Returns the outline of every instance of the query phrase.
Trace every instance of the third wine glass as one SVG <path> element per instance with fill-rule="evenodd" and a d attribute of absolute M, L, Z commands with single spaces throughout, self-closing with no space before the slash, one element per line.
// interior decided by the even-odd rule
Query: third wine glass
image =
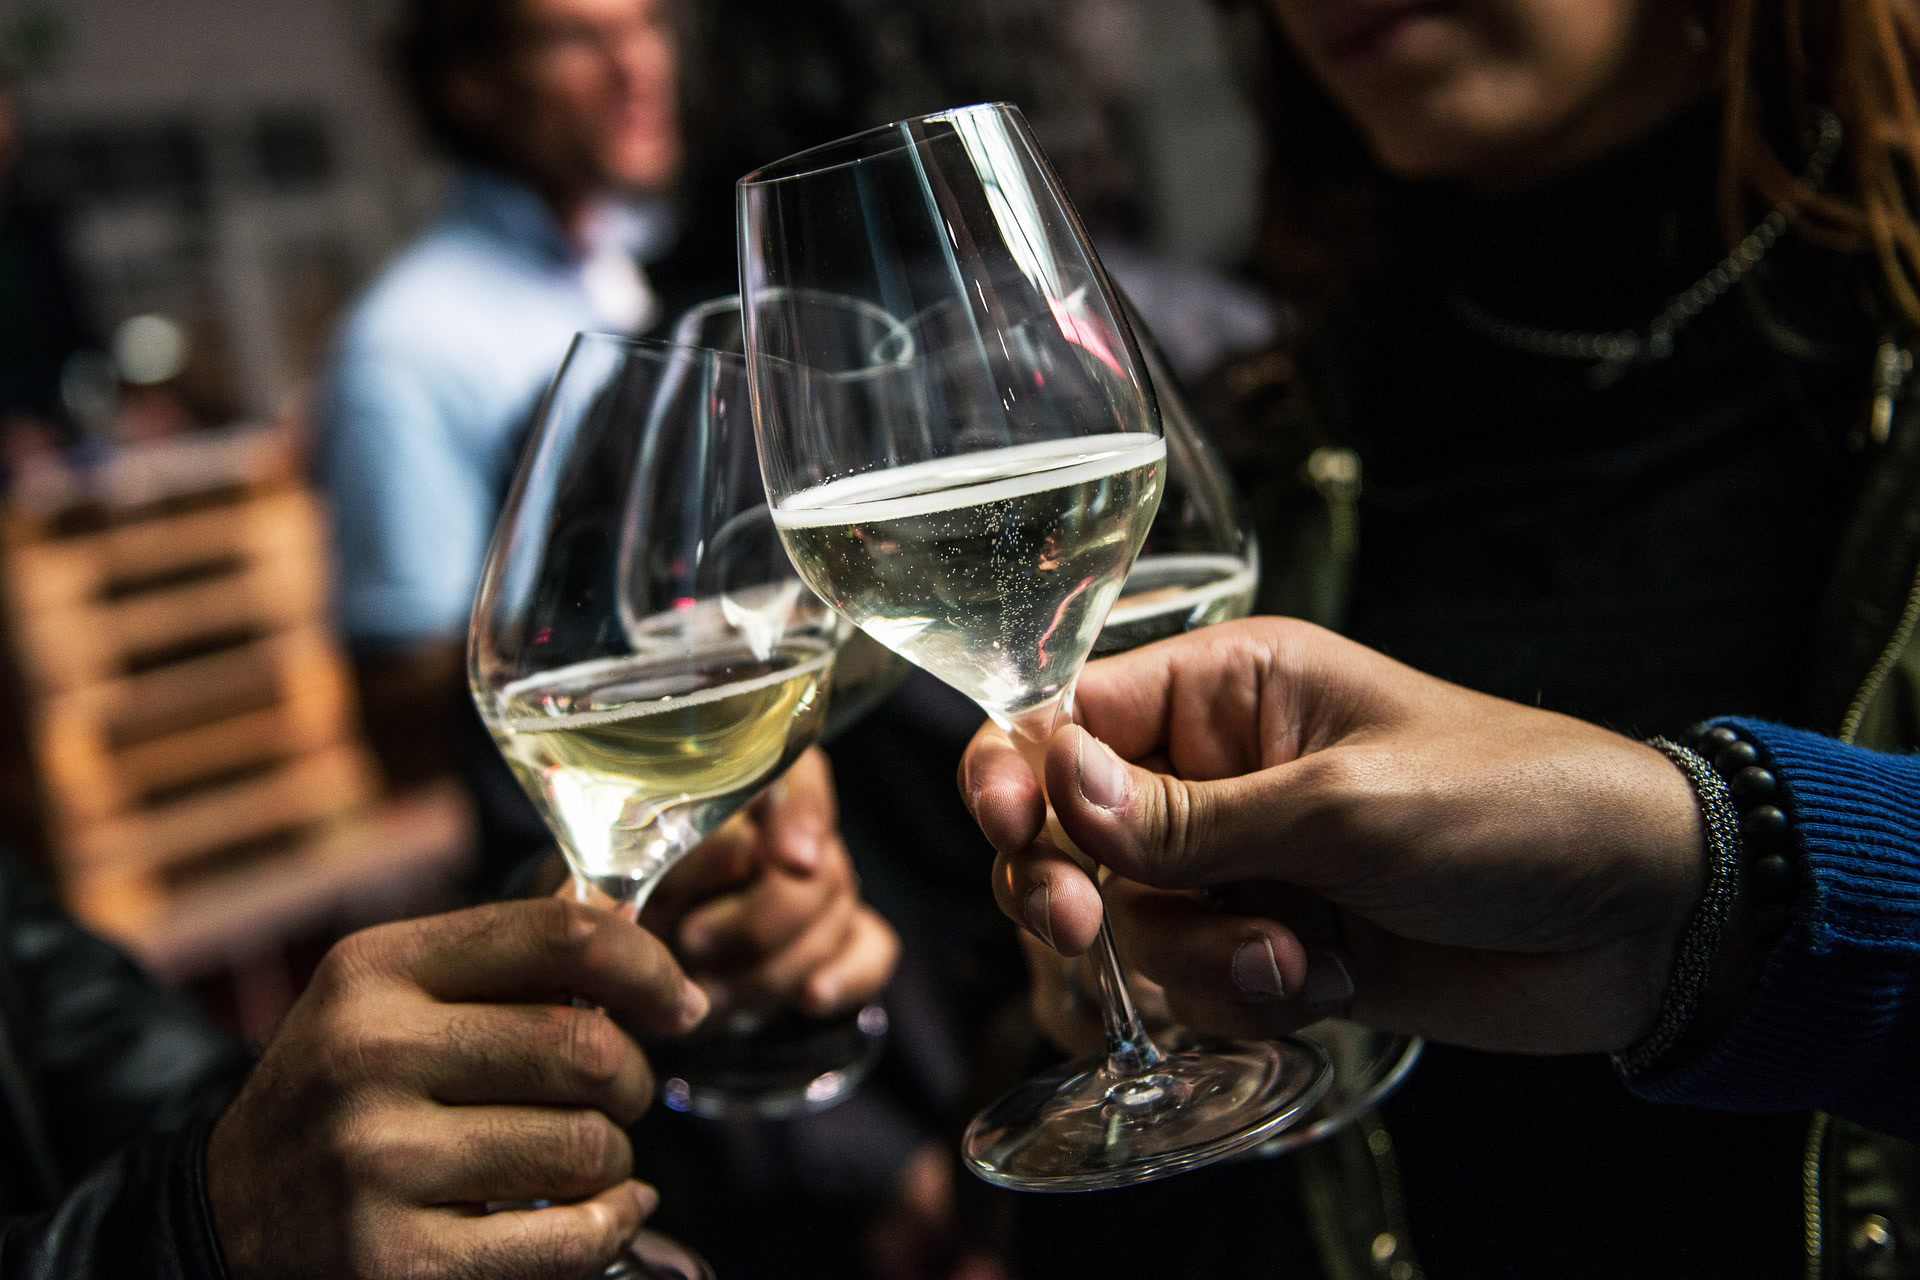
<path fill-rule="evenodd" d="M 1155 391 L 1168 452 L 1165 497 L 1122 594 L 1094 646 L 1094 657 L 1115 654 L 1189 631 L 1247 616 L 1254 606 L 1259 574 L 1258 539 L 1226 465 L 1211 445 L 1177 378 L 1135 310 L 1129 308 L 1144 366 Z M 1337 1019 L 1326 1019 L 1300 1033 L 1324 1048 L 1335 1069 L 1330 1088 L 1308 1114 L 1262 1143 L 1252 1154 L 1260 1158 L 1282 1154 L 1336 1133 L 1379 1104 L 1399 1086 L 1423 1052 L 1423 1041 Z"/>

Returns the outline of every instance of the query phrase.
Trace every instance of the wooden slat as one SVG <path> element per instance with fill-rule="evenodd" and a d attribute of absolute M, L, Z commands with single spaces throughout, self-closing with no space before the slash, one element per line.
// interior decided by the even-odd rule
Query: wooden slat
<path fill-rule="evenodd" d="M 325 577 L 309 556 L 281 555 L 255 561 L 243 572 L 170 591 L 139 596 L 100 610 L 119 658 L 159 650 L 244 629 L 273 630 L 290 623 L 314 620 L 325 606 Z"/>
<path fill-rule="evenodd" d="M 69 829 L 75 822 L 98 819 L 125 809 L 134 799 L 114 761 L 99 724 L 91 717 L 68 715 L 48 718 L 41 722 L 34 746 L 39 774 L 43 779 L 49 826 L 54 829 Z"/>
<path fill-rule="evenodd" d="M 118 753 L 113 764 L 129 793 L 140 794 L 191 784 L 197 779 L 345 742 L 352 728 L 343 695 L 311 685 L 276 705 L 154 739 Z"/>
<path fill-rule="evenodd" d="M 20 618 L 19 632 L 30 683 L 49 690 L 68 689 L 118 676 L 128 658 L 247 631 L 270 631 L 322 620 L 328 600 L 325 570 L 309 555 L 279 555 L 253 561 L 241 572 L 168 591 L 143 595 L 96 609 L 43 611 Z"/>
<path fill-rule="evenodd" d="M 94 737 L 81 748 L 71 748 L 46 760 L 50 804 L 64 828 L 75 828 L 135 809 L 148 794 L 350 741 L 354 728 L 344 698 L 312 685 L 281 703 L 163 736 L 115 753 Z M 82 733 L 61 735 L 69 739 L 91 736 Z"/>
<path fill-rule="evenodd" d="M 82 869 L 167 867 L 217 849 L 270 836 L 298 826 L 335 817 L 366 804 L 375 792 L 370 767 L 361 752 L 351 747 L 333 747 L 292 760 L 262 776 L 235 783 L 146 811 L 127 814 L 78 831 L 65 842 L 72 865 Z"/>
<path fill-rule="evenodd" d="M 159 877 L 145 869 L 102 868 L 91 872 L 70 874 L 66 877 L 65 894 L 69 908 L 78 917 L 103 933 L 117 934 L 160 918 L 166 911 L 167 893 Z"/>
<path fill-rule="evenodd" d="M 284 938 L 336 923 L 342 915 L 379 916 L 448 882 L 471 855 L 473 819 L 457 788 L 440 787 L 388 802 L 365 817 L 342 824 L 295 847 L 241 867 L 220 869 L 147 902 L 129 900 L 134 912 L 114 918 L 85 913 L 90 922 L 119 938 L 156 974 L 173 982 L 199 976 Z"/>
<path fill-rule="evenodd" d="M 341 662 L 330 635 L 317 626 L 288 631 L 207 656 L 49 696 L 41 702 L 44 721 L 78 718 L 100 722 L 114 740 L 127 740 L 154 736 L 172 727 L 197 723 L 263 705 L 297 683 L 313 681 L 331 684 L 342 679 Z"/>
<path fill-rule="evenodd" d="M 161 517 L 101 532 L 21 546 L 10 555 L 9 579 L 16 599 L 23 610 L 63 609 L 101 603 L 99 597 L 113 584 L 153 578 L 230 558 L 248 559 L 286 553 L 317 555 L 322 544 L 322 528 L 316 504 L 308 493 L 290 488 L 203 511 Z"/>
<path fill-rule="evenodd" d="M 64 516 L 79 507 L 103 512 L 117 519 L 137 519 L 151 507 L 193 499 L 210 491 L 234 488 L 257 491 L 279 487 L 297 477 L 299 450 L 293 433 L 281 425 L 245 425 L 220 431 L 197 433 L 119 449 L 103 464 L 83 472 L 62 468 L 29 470 L 18 477 L 0 523 L 0 531 L 13 546 L 46 538 Z"/>
<path fill-rule="evenodd" d="M 134 807 L 143 792 L 258 761 L 347 740 L 352 731 L 351 690 L 342 660 L 327 635 L 310 630 L 275 637 L 223 653 L 55 696 L 42 704 L 32 737 L 51 827 L 64 833 Z"/>

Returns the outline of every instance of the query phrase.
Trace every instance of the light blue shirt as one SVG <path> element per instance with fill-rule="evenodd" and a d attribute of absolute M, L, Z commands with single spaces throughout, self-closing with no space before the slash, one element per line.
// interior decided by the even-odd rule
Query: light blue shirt
<path fill-rule="evenodd" d="M 651 324 L 657 305 L 636 262 L 662 246 L 667 220 L 660 209 L 606 203 L 588 221 L 587 245 L 570 244 L 547 206 L 531 189 L 492 174 L 468 172 L 458 176 L 445 207 L 420 238 L 392 261 L 348 315 L 319 404 L 321 474 L 330 495 L 338 565 L 340 617 L 348 638 L 363 647 L 404 647 L 421 641 L 464 638 L 471 604 L 505 489 L 539 399 L 578 330 L 632 332 Z"/>

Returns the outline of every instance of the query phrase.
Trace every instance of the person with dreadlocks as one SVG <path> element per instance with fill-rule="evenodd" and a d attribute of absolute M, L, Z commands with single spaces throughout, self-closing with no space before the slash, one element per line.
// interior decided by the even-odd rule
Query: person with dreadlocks
<path fill-rule="evenodd" d="M 1920 747 L 1920 417 L 1906 393 L 1920 321 L 1920 5 L 1888 0 L 1248 0 L 1271 53 L 1265 85 L 1270 194 L 1259 265 L 1299 321 L 1276 349 L 1224 372 L 1214 420 L 1262 528 L 1262 610 L 1325 623 L 1421 672 L 1628 734 L 1686 743 L 1737 773 L 1767 761 L 1770 748 L 1686 735 L 1696 722 L 1732 714 L 1896 753 Z M 1075 1260 L 1047 1274 L 1180 1276 L 1591 1277 L 1769 1278 L 1920 1275 L 1920 1155 L 1863 1125 L 1770 1103 L 1762 1115 L 1664 1105 L 1633 1091 L 1673 1058 L 1627 1055 L 1518 1053 L 1519 1036 L 1485 1033 L 1474 1047 L 1438 1043 L 1381 1112 L 1293 1160 L 1206 1172 L 1075 1207 L 1026 1209 L 1028 1253 Z M 1178 964 L 1169 922 L 1195 917 L 1149 890 L 1108 884 L 1119 942 L 1204 1030 L 1287 1030 L 1302 991 L 1340 1009 L 1367 975 L 1278 964 L 1205 969 L 1193 945 Z M 1076 868 L 987 822 L 1002 843 L 1001 903 L 1044 941 L 1087 941 L 1099 904 Z M 1815 864 L 1784 875 L 1745 981 L 1790 952 L 1833 942 L 1820 923 L 1840 887 Z M 1453 773 L 1378 770 L 1355 783 L 1395 814 L 1446 794 Z M 1912 942 L 1896 879 L 1887 879 L 1882 952 Z M 1809 1036 L 1835 1035 L 1873 1011 L 1839 1002 L 1809 1014 Z M 1513 784 L 1578 789 L 1543 765 Z M 1278 1208 L 1296 1177 L 1307 1209 L 1291 1219 Z M 1211 1006 L 1178 1002 L 1204 980 L 1220 995 Z M 1195 885 L 1163 863 L 1153 878 L 1167 889 Z M 1777 805 L 1741 837 L 1769 840 Z M 1736 788 L 1735 813 L 1770 807 Z"/>

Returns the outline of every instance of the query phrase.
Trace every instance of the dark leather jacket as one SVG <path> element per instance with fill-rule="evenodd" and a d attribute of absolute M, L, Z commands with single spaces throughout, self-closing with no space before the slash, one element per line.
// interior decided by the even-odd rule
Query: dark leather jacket
<path fill-rule="evenodd" d="M 159 986 L 123 954 L 83 929 L 23 875 L 8 855 L 0 854 L 0 1280 L 129 1280 L 225 1280 L 227 1273 L 213 1230 L 204 1187 L 204 1148 L 212 1123 L 237 1089 L 250 1061 L 240 1045 L 212 1028 L 188 1000 Z"/>

